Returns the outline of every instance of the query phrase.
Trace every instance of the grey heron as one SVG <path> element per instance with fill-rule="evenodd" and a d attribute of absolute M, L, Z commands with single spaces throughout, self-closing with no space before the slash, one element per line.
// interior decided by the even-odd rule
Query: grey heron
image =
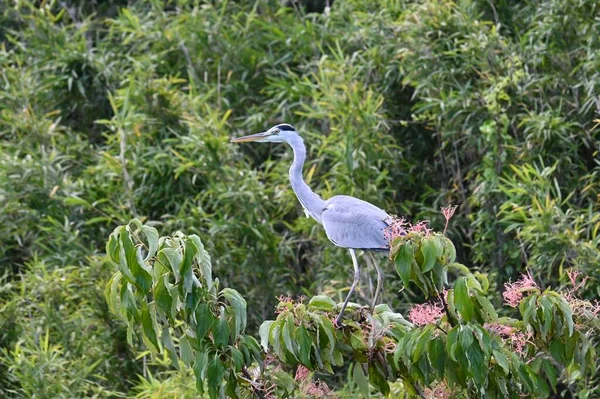
<path fill-rule="evenodd" d="M 311 217 L 324 227 L 328 239 L 335 245 L 349 250 L 354 268 L 354 280 L 346 297 L 336 321 L 337 326 L 341 325 L 342 316 L 351 296 L 360 280 L 360 270 L 354 250 L 389 252 L 389 243 L 385 236 L 384 231 L 393 219 L 385 211 L 365 201 L 347 195 L 337 195 L 325 200 L 311 190 L 304 180 L 302 174 L 303 167 L 306 157 L 306 149 L 303 139 L 292 125 L 283 123 L 275 126 L 264 132 L 232 139 L 233 143 L 254 142 L 264 142 L 287 143 L 292 147 L 294 155 L 293 161 L 289 171 L 289 178 L 292 188 L 308 217 Z M 374 262 L 377 273 L 377 285 L 372 306 L 376 304 L 377 298 L 381 289 L 382 273 L 376 262 Z"/>

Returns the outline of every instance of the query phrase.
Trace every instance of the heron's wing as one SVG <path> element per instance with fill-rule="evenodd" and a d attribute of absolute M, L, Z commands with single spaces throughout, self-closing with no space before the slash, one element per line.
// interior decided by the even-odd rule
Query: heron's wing
<path fill-rule="evenodd" d="M 390 246 L 384 236 L 384 229 L 388 226 L 389 216 L 386 212 L 371 204 L 353 197 L 345 196 L 335 196 L 325 202 L 325 207 L 322 214 L 322 219 L 325 230 L 328 237 L 335 245 L 346 248 L 377 250 L 387 250 Z"/>

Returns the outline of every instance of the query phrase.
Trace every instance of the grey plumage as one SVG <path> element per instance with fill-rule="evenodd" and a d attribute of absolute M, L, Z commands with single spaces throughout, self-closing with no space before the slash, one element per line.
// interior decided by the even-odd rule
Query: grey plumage
<path fill-rule="evenodd" d="M 389 244 L 385 237 L 384 230 L 388 225 L 391 218 L 385 211 L 365 201 L 350 196 L 340 195 L 335 196 L 325 201 L 318 195 L 311 190 L 302 177 L 302 170 L 306 155 L 306 149 L 302 138 L 297 132 L 294 127 L 288 124 L 279 124 L 264 132 L 230 140 L 234 142 L 286 142 L 292 147 L 294 154 L 294 160 L 289 171 L 290 183 L 307 216 L 313 218 L 324 227 L 327 236 L 331 242 L 338 246 L 349 250 L 354 265 L 354 281 L 336 320 L 339 325 L 350 297 L 360 278 L 360 271 L 354 250 L 358 249 L 383 252 L 389 251 Z M 377 287 L 373 301 L 374 307 L 381 287 L 382 273 L 375 263 L 378 275 Z"/>
<path fill-rule="evenodd" d="M 387 221 L 390 217 L 385 211 L 367 202 L 350 196 L 338 195 L 326 201 L 322 215 L 323 226 L 329 239 L 336 245 L 345 248 L 379 251 L 389 251 L 389 244 L 384 236 L 384 230 L 388 225 Z"/>

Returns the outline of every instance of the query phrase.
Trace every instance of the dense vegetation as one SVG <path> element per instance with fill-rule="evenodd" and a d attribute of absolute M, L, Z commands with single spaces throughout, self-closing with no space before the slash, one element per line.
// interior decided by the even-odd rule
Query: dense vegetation
<path fill-rule="evenodd" d="M 600 5 L 595 0 L 471 1 L 336 0 L 329 12 L 306 13 L 302 7 L 285 7 L 278 2 L 96 1 L 0 1 L 0 265 L 0 397 L 87 397 L 91 396 L 192 397 L 197 394 L 193 369 L 171 367 L 168 355 L 150 357 L 143 341 L 127 340 L 132 331 L 110 311 L 103 292 L 115 269 L 105 249 L 111 231 L 135 217 L 167 236 L 178 230 L 201 238 L 221 287 L 235 289 L 247 304 L 247 334 L 258 338 L 261 322 L 274 319 L 279 296 L 324 296 L 340 302 L 352 281 L 348 252 L 331 245 L 318 225 L 305 217 L 286 180 L 291 154 L 284 145 L 229 145 L 230 137 L 262 130 L 281 120 L 295 124 L 310 148 L 304 177 L 323 198 L 342 193 L 364 198 L 394 214 L 416 221 L 426 219 L 439 231 L 446 223 L 439 207 L 459 204 L 446 234 L 456 245 L 458 261 L 487 277 L 490 287 L 480 292 L 503 316 L 514 317 L 520 312 L 503 304 L 504 284 L 528 270 L 541 290 L 563 291 L 572 286 L 566 270 L 576 270 L 589 278 L 576 290 L 582 299 L 596 300 L 600 295 L 600 80 Z M 406 317 L 412 304 L 425 302 L 424 290 L 413 283 L 405 286 L 392 264 L 381 260 L 386 276 L 383 303 Z M 599 377 L 570 368 L 558 369 L 557 397 L 600 397 Z M 318 374 L 334 390 L 351 395 L 358 371 L 337 366 L 334 375 Z M 367 267 L 355 303 L 368 304 L 371 297 L 373 274 Z M 588 335 L 593 348 L 598 345 L 595 335 Z M 450 285 L 457 283 L 459 274 L 450 276 Z"/>

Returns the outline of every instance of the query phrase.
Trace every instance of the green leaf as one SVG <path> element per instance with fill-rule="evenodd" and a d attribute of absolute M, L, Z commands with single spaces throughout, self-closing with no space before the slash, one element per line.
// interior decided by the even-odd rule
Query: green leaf
<path fill-rule="evenodd" d="M 83 206 L 87 208 L 91 207 L 91 204 L 87 201 L 83 199 L 78 197 L 73 196 L 64 199 L 63 202 L 65 205 L 74 206 Z"/>
<path fill-rule="evenodd" d="M 486 359 L 487 360 L 491 354 L 492 347 L 492 343 L 491 338 L 487 330 L 480 325 L 472 325 L 472 330 L 478 342 L 480 347 L 484 354 Z"/>
<path fill-rule="evenodd" d="M 224 371 L 224 365 L 216 354 L 212 359 L 208 365 L 207 372 L 208 391 L 211 399 L 217 398 L 223 381 Z"/>
<path fill-rule="evenodd" d="M 327 296 L 323 295 L 317 295 L 311 299 L 308 305 L 309 310 L 318 310 L 328 312 L 330 312 L 334 310 L 336 306 L 335 302 Z"/>
<path fill-rule="evenodd" d="M 233 308 L 235 315 L 235 337 L 239 336 L 245 329 L 247 321 L 247 305 L 245 299 L 235 290 L 229 288 L 225 288 L 221 291 L 221 295 L 226 298 Z"/>
<path fill-rule="evenodd" d="M 330 320 L 326 317 L 322 315 L 318 315 L 317 318 L 319 324 L 326 336 L 327 336 L 330 348 L 330 354 L 333 354 L 336 345 L 336 341 L 334 337 L 335 328 Z"/>
<path fill-rule="evenodd" d="M 426 238 L 422 241 L 421 250 L 423 257 L 422 272 L 425 273 L 429 271 L 434 267 L 437 257 L 437 252 L 436 247 L 433 241 L 434 237 L 430 238 Z"/>
<path fill-rule="evenodd" d="M 458 334 L 460 326 L 455 326 L 448 332 L 446 344 L 446 348 L 447 352 L 452 360 L 457 361 L 458 361 L 456 355 L 456 349 L 457 351 L 459 345 L 458 342 Z"/>
<path fill-rule="evenodd" d="M 138 263 L 137 252 L 127 230 L 123 229 L 120 234 L 120 238 L 122 253 L 120 257 L 121 271 L 132 278 L 132 283 L 145 294 L 149 291 L 152 285 L 152 276 Z"/>
<path fill-rule="evenodd" d="M 106 285 L 105 292 L 105 298 L 110 310 L 119 317 L 123 317 L 120 308 L 119 294 L 120 290 L 119 287 L 121 283 L 122 276 L 121 272 L 116 271 L 113 275 L 109 281 Z"/>
<path fill-rule="evenodd" d="M 170 320 L 175 321 L 176 315 L 171 313 L 172 308 L 173 300 L 166 286 L 168 284 L 168 276 L 164 275 L 158 279 L 154 288 L 153 292 L 155 301 L 159 309 L 163 311 Z"/>
<path fill-rule="evenodd" d="M 573 335 L 574 327 L 574 325 L 572 311 L 569 304 L 561 297 L 556 301 L 563 314 L 563 316 L 564 320 L 568 327 L 569 336 Z"/>
<path fill-rule="evenodd" d="M 208 352 L 199 352 L 195 360 L 194 364 L 193 369 L 196 379 L 196 386 L 201 395 L 204 391 L 204 386 L 203 382 L 206 377 L 207 368 L 208 360 Z"/>
<path fill-rule="evenodd" d="M 455 262 L 456 258 L 456 250 L 454 245 L 452 241 L 446 237 L 444 237 L 445 241 L 444 250 L 444 256 L 447 260 L 447 264 L 451 264 Z"/>
<path fill-rule="evenodd" d="M 388 396 L 390 389 L 387 380 L 383 374 L 373 363 L 369 363 L 369 380 L 377 390 L 385 396 Z"/>
<path fill-rule="evenodd" d="M 350 344 L 353 349 L 358 350 L 362 350 L 367 349 L 367 345 L 365 341 L 363 333 L 361 329 L 357 329 L 350 334 Z"/>
<path fill-rule="evenodd" d="M 286 372 L 279 370 L 272 372 L 272 377 L 277 387 L 284 390 L 287 395 L 291 395 L 295 389 L 295 385 L 294 378 Z"/>
<path fill-rule="evenodd" d="M 487 367 L 484 367 L 484 357 L 482 351 L 478 345 L 471 345 L 466 351 L 466 356 L 469 361 L 469 370 L 474 379 L 479 387 L 484 383 L 488 371 Z"/>
<path fill-rule="evenodd" d="M 508 375 L 510 371 L 510 367 L 508 359 L 503 353 L 498 350 L 494 349 L 492 351 L 493 356 L 496 361 L 496 362 L 503 370 L 506 376 L 507 375 Z"/>
<path fill-rule="evenodd" d="M 193 260 L 197 253 L 197 248 L 193 242 L 188 237 L 185 241 L 185 247 L 183 260 L 180 265 L 180 274 L 182 279 L 184 292 L 191 292 L 194 281 L 192 266 Z"/>
<path fill-rule="evenodd" d="M 355 363 L 353 370 L 353 380 L 357 385 L 359 389 L 360 394 L 365 398 L 369 398 L 369 383 L 367 378 L 363 370 L 361 363 Z"/>
<path fill-rule="evenodd" d="M 261 341 L 261 345 L 266 353 L 268 350 L 269 336 L 271 328 L 271 327 L 275 321 L 270 320 L 272 321 L 266 321 L 262 323 L 259 329 L 259 334 Z"/>
<path fill-rule="evenodd" d="M 299 352 L 299 359 L 302 364 L 309 368 L 312 368 L 311 356 L 312 340 L 308 332 L 304 326 L 300 325 L 296 331 L 296 339 L 298 344 Z"/>
<path fill-rule="evenodd" d="M 228 322 L 227 324 L 227 319 L 224 308 L 221 308 L 221 314 L 217 322 L 213 331 L 214 340 L 216 347 L 223 348 L 228 345 L 230 332 Z"/>
<path fill-rule="evenodd" d="M 413 259 L 414 258 L 413 254 L 412 243 L 407 242 L 402 245 L 396 256 L 395 262 L 396 270 L 398 274 L 401 278 L 405 287 L 410 284 L 410 278 Z"/>
<path fill-rule="evenodd" d="M 466 351 L 473 343 L 474 341 L 474 336 L 472 331 L 469 327 L 465 326 L 460 326 L 459 337 L 462 352 Z"/>
<path fill-rule="evenodd" d="M 182 360 L 186 365 L 190 366 L 195 359 L 195 355 L 193 350 L 188 340 L 189 338 L 188 337 L 184 335 L 179 340 L 179 342 L 180 356 Z"/>
<path fill-rule="evenodd" d="M 240 372 L 241 371 L 243 366 L 244 366 L 244 356 L 240 350 L 232 346 L 229 347 L 231 358 L 235 367 L 236 372 Z"/>
<path fill-rule="evenodd" d="M 439 380 L 443 379 L 446 360 L 446 352 L 444 346 L 444 344 L 440 338 L 433 339 L 429 343 L 429 348 L 427 352 L 430 362 L 436 373 Z"/>
<path fill-rule="evenodd" d="M 417 337 L 415 349 L 412 355 L 412 363 L 418 362 L 417 361 L 427 348 L 433 331 L 432 327 L 426 327 L 421 334 Z"/>
<path fill-rule="evenodd" d="M 465 277 L 459 277 L 454 284 L 454 305 L 465 321 L 469 322 L 473 318 L 474 314 L 474 307 L 471 299 L 469 293 L 466 283 Z"/>
<path fill-rule="evenodd" d="M 179 369 L 178 359 L 177 354 L 174 343 L 171 336 L 169 326 L 163 326 L 161 338 L 161 342 L 164 348 L 166 348 L 168 354 L 171 361 L 172 365 Z"/>
<path fill-rule="evenodd" d="M 211 309 L 210 305 L 204 302 L 199 304 L 195 311 L 196 321 L 196 336 L 199 342 L 204 338 L 209 330 L 213 328 L 213 327 L 216 322 L 216 318 Z"/>
<path fill-rule="evenodd" d="M 209 287 L 213 285 L 211 259 L 202 242 L 198 236 L 194 234 L 187 237 L 193 244 L 196 249 L 196 259 L 200 273 Z"/>
<path fill-rule="evenodd" d="M 553 391 L 556 392 L 557 379 L 558 375 L 556 368 L 553 365 L 550 361 L 546 359 L 542 359 L 542 365 L 544 369 L 545 373 L 545 374 L 551 385 Z"/>
<path fill-rule="evenodd" d="M 182 259 L 181 253 L 173 248 L 163 247 L 159 252 L 159 258 L 165 266 L 169 267 L 175 276 L 175 283 L 177 284 L 181 279 L 180 270 L 180 266 Z M 166 259 L 166 262 L 162 261 Z"/>
<path fill-rule="evenodd" d="M 555 339 L 551 341 L 550 346 L 550 352 L 553 357 L 557 362 L 561 363 L 565 363 L 565 348 L 563 344 L 559 341 Z"/>
<path fill-rule="evenodd" d="M 295 327 L 292 314 L 288 314 L 282 328 L 282 336 L 285 348 L 297 361 L 296 341 L 292 338 L 295 334 Z"/>
<path fill-rule="evenodd" d="M 497 321 L 498 315 L 495 309 L 491 303 L 487 298 L 480 294 L 476 293 L 474 296 L 479 303 L 484 313 L 484 317 L 486 322 Z"/>
<path fill-rule="evenodd" d="M 153 307 L 148 307 L 147 303 L 142 301 L 141 312 L 141 317 L 143 329 L 144 334 L 156 349 L 158 351 L 160 351 L 160 347 L 158 341 L 158 332 L 156 329 L 156 325 L 154 321 L 155 317 L 152 317 Z"/>

